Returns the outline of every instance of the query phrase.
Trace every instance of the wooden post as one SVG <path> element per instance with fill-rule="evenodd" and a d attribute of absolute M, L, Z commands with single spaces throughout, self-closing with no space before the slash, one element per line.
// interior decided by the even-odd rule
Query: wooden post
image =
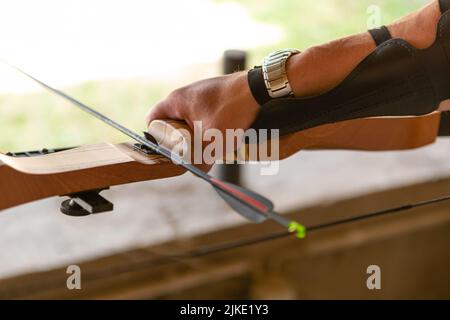
<path fill-rule="evenodd" d="M 246 66 L 246 52 L 239 50 L 228 50 L 224 52 L 223 61 L 223 74 L 230 74 L 237 71 L 245 70 Z M 218 166 L 218 172 L 219 178 L 232 183 L 240 185 L 240 165 L 236 164 L 223 164 Z"/>
<path fill-rule="evenodd" d="M 441 120 L 439 132 L 439 136 L 450 136 L 450 111 L 446 111 L 448 112 L 442 112 L 441 115 Z"/>

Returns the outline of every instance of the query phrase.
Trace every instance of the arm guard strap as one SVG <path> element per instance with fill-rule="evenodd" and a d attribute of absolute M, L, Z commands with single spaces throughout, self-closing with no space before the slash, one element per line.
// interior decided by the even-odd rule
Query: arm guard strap
<path fill-rule="evenodd" d="M 335 88 L 321 95 L 307 98 L 292 97 L 272 100 L 261 107 L 261 111 L 252 127 L 256 129 L 280 129 L 281 135 L 325 124 L 365 117 L 394 116 L 416 116 L 428 114 L 436 110 L 442 101 L 450 98 L 450 10 L 443 14 L 439 20 L 436 39 L 433 45 L 425 49 L 417 49 L 407 42 L 401 39 L 392 39 L 382 43 L 368 56 Z"/>

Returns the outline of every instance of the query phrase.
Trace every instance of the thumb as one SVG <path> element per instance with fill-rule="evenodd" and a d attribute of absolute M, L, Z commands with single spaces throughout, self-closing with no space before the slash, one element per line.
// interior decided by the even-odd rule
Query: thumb
<path fill-rule="evenodd" d="M 146 115 L 145 120 L 146 118 L 147 128 L 153 120 L 158 120 L 173 119 L 177 120 L 180 118 L 176 116 L 176 115 L 169 106 L 167 106 L 166 102 L 162 101 L 150 109 Z"/>

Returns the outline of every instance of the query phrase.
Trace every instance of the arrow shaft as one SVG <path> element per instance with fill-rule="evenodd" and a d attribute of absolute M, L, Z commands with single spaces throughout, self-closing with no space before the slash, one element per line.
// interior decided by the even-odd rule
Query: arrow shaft
<path fill-rule="evenodd" d="M 70 102 L 85 112 L 105 123 L 145 146 L 157 153 L 165 157 L 170 159 L 177 164 L 180 165 L 193 174 L 207 182 L 215 188 L 219 189 L 243 205 L 251 209 L 254 214 L 263 216 L 271 219 L 293 232 L 297 232 L 303 238 L 305 230 L 303 226 L 294 222 L 288 220 L 284 217 L 275 212 L 261 201 L 256 198 L 260 195 L 252 196 L 248 190 L 241 188 L 236 188 L 231 184 L 227 183 L 212 177 L 185 160 L 178 155 L 173 153 L 168 149 L 151 141 L 144 137 L 132 131 L 106 116 L 74 98 L 59 90 L 48 85 L 17 67 L 7 63 L 13 68 L 55 94 Z M 236 210 L 241 214 L 240 210 Z"/>

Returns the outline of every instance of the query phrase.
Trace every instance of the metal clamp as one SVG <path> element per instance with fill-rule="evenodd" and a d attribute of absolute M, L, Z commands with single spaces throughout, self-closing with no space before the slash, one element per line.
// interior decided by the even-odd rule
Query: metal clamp
<path fill-rule="evenodd" d="M 112 203 L 100 195 L 100 191 L 101 192 L 110 188 L 104 188 L 102 189 L 98 189 L 65 195 L 63 196 L 68 196 L 70 199 L 65 200 L 61 203 L 60 210 L 63 214 L 71 216 L 87 216 L 87 215 L 105 212 L 112 211 L 114 207 Z"/>

